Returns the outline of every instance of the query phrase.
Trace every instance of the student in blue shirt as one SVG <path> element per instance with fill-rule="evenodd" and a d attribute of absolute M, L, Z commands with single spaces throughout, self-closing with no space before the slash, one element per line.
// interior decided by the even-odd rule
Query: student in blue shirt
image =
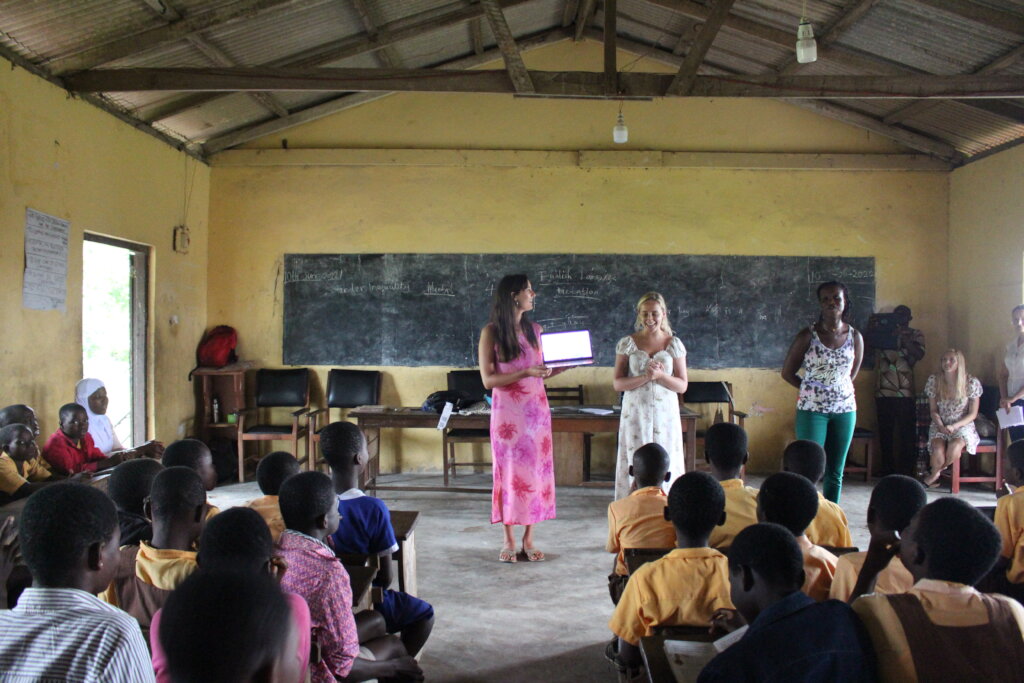
<path fill-rule="evenodd" d="M 868 634 L 851 608 L 835 599 L 817 603 L 800 590 L 804 580 L 802 553 L 792 533 L 780 525 L 763 523 L 745 528 L 735 538 L 729 550 L 729 570 L 732 600 L 738 611 L 720 610 L 714 625 L 733 631 L 744 622 L 750 626 L 741 639 L 712 660 L 699 675 L 698 682 L 737 681 L 867 682 L 875 680 L 875 658 Z"/>
<path fill-rule="evenodd" d="M 383 601 L 373 607 L 384 616 L 388 633 L 398 633 L 409 655 L 415 656 L 429 637 L 434 621 L 433 608 L 429 603 L 406 593 L 389 589 L 393 579 L 392 553 L 398 549 L 387 506 L 378 498 L 367 496 L 358 488 L 358 477 L 369 459 L 364 436 L 355 424 L 343 421 L 330 424 L 320 432 L 320 444 L 324 457 L 331 469 L 341 519 L 338 530 L 331 536 L 336 554 L 354 554 L 375 555 L 380 558 L 380 569 L 373 583 L 383 588 Z"/>

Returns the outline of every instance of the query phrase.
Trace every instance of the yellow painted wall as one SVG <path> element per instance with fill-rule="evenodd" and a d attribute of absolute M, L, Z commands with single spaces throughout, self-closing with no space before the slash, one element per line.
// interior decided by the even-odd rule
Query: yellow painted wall
<path fill-rule="evenodd" d="M 153 246 L 150 288 L 150 343 L 152 400 L 149 431 L 159 439 L 172 441 L 195 410 L 187 374 L 193 364 L 195 345 L 206 325 L 207 232 L 210 169 L 86 103 L 72 99 L 64 91 L 0 60 L 0 271 L 0 308 L 3 312 L 3 341 L 0 352 L 0 406 L 23 401 L 35 407 L 45 435 L 57 428 L 57 409 L 74 398 L 74 385 L 82 374 L 82 240 L 85 230 Z M 23 236 L 26 207 L 71 221 L 67 313 L 22 309 Z M 188 256 L 171 252 L 172 227 L 183 222 L 191 228 L 192 246 Z M 180 317 L 177 326 L 168 322 L 173 315 Z M 190 200 L 185 208 L 186 185 Z"/>
<path fill-rule="evenodd" d="M 987 383 L 995 383 L 996 364 L 1002 362 L 1004 346 L 1014 335 L 1010 322 L 1010 309 L 1024 302 L 1024 148 L 1018 147 L 958 169 L 950 177 L 950 218 L 948 274 L 950 298 L 950 342 L 965 351 L 969 370 Z"/>

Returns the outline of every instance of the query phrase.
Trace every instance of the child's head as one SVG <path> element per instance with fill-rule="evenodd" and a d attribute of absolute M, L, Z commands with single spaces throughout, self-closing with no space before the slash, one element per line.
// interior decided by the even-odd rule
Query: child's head
<path fill-rule="evenodd" d="M 918 480 L 902 475 L 889 475 L 879 480 L 872 491 L 867 512 L 868 527 L 874 533 L 878 533 L 894 531 L 902 534 L 914 516 L 928 502 L 924 486 Z"/>
<path fill-rule="evenodd" d="M 108 480 L 107 493 L 121 511 L 138 514 L 144 514 L 144 503 L 146 498 L 150 496 L 153 481 L 159 472 L 164 471 L 164 466 L 158 461 L 148 458 L 141 458 L 121 463 L 113 471 Z"/>
<path fill-rule="evenodd" d="M 358 426 L 346 421 L 339 421 L 330 424 L 320 431 L 320 446 L 327 463 L 336 474 L 346 474 L 359 471 L 367 460 L 366 446 L 364 437 Z"/>
<path fill-rule="evenodd" d="M 907 528 L 900 545 L 901 559 L 916 581 L 925 578 L 973 585 L 987 574 L 998 558 L 1001 547 L 1001 537 L 995 526 L 980 512 L 965 501 L 951 497 L 943 497 L 923 507 L 913 519 Z"/>
<path fill-rule="evenodd" d="M 73 441 L 77 441 L 82 439 L 88 431 L 89 427 L 89 422 L 87 413 L 84 407 L 76 403 L 68 403 L 60 407 L 59 414 L 59 419 L 60 429 L 67 437 Z"/>
<path fill-rule="evenodd" d="M 748 622 L 752 622 L 764 607 L 779 598 L 800 590 L 804 582 L 803 556 L 793 534 L 779 524 L 759 523 L 745 528 L 736 535 L 729 549 L 729 569 L 732 601 Z"/>
<path fill-rule="evenodd" d="M 289 605 L 276 581 L 266 573 L 197 571 L 187 578 L 171 593 L 163 607 L 159 638 L 165 653 L 168 671 L 172 681 L 215 681 L 229 683 L 242 683 L 252 681 L 294 681 L 300 678 L 299 664 L 295 654 L 299 640 Z"/>
<path fill-rule="evenodd" d="M 803 476 L 789 472 L 779 472 L 768 477 L 761 486 L 758 496 L 757 509 L 759 521 L 778 524 L 786 528 L 795 536 L 801 536 L 816 516 L 818 507 L 818 496 L 815 487 Z"/>
<path fill-rule="evenodd" d="M 0 450 L 7 453 L 13 460 L 24 462 L 31 460 L 40 454 L 31 429 L 23 424 L 10 424 L 0 429 Z"/>
<path fill-rule="evenodd" d="M 165 448 L 161 461 L 164 467 L 187 467 L 198 473 L 207 491 L 213 490 L 217 483 L 217 474 L 213 464 L 212 455 L 205 443 L 196 439 L 184 439 L 173 442 Z"/>
<path fill-rule="evenodd" d="M 261 515 L 251 508 L 236 507 L 225 510 L 213 517 L 207 524 L 200 539 L 197 557 L 197 562 L 200 568 L 205 571 L 217 570 L 238 571 L 253 573 L 267 570 L 273 554 L 273 541 L 268 527 Z"/>
<path fill-rule="evenodd" d="M 117 566 L 120 535 L 116 510 L 112 501 L 97 488 L 74 483 L 61 483 L 37 490 L 27 499 L 19 521 L 19 535 L 21 552 L 37 587 L 75 587 L 93 593 L 101 591 L 111 582 Z"/>
<path fill-rule="evenodd" d="M 277 495 L 284 480 L 300 471 L 299 463 L 292 454 L 284 451 L 275 451 L 262 458 L 257 466 L 256 477 L 261 492 L 265 495 Z"/>
<path fill-rule="evenodd" d="M 629 474 L 635 478 L 638 488 L 643 487 L 659 486 L 670 479 L 670 459 L 666 450 L 660 445 L 656 443 L 650 443 L 642 446 L 636 450 L 633 456 L 633 461 L 629 468 Z"/>
<path fill-rule="evenodd" d="M 13 424 L 24 424 L 32 431 L 34 437 L 38 437 L 40 433 L 40 427 L 34 411 L 32 408 L 24 404 L 14 404 L 4 407 L 0 412 L 0 428 Z"/>
<path fill-rule="evenodd" d="M 669 492 L 665 516 L 675 527 L 678 535 L 684 535 L 697 545 L 706 545 L 707 539 L 714 527 L 725 522 L 725 499 L 724 490 L 714 477 L 704 472 L 694 471 L 682 475 L 675 480 Z"/>
<path fill-rule="evenodd" d="M 337 531 L 339 521 L 338 504 L 331 479 L 322 473 L 313 471 L 300 473 L 286 480 L 282 485 L 279 495 L 279 505 L 283 520 L 287 528 L 321 538 Z"/>
<path fill-rule="evenodd" d="M 154 533 L 161 527 L 171 527 L 186 530 L 193 539 L 200 537 L 207 513 L 206 491 L 198 474 L 187 467 L 168 467 L 154 477 L 148 501 L 147 511 L 154 525 Z"/>
<path fill-rule="evenodd" d="M 815 441 L 801 439 L 793 441 L 785 448 L 783 456 L 783 471 L 795 473 L 805 477 L 813 484 L 819 483 L 823 477 L 825 469 L 826 457 L 823 447 Z"/>
<path fill-rule="evenodd" d="M 738 477 L 742 467 L 746 462 L 748 457 L 747 444 L 747 435 L 743 427 L 727 422 L 710 425 L 705 436 L 705 458 L 710 465 L 715 476 L 721 480 Z"/>
<path fill-rule="evenodd" d="M 1024 486 L 1024 440 L 1019 440 L 1012 443 L 1008 446 L 1006 451 L 1009 465 L 1006 478 L 1009 483 L 1014 486 Z"/>

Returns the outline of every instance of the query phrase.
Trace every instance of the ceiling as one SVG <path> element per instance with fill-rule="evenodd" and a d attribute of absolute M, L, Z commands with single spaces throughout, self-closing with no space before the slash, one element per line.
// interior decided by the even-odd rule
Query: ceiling
<path fill-rule="evenodd" d="M 0 55 L 103 107 L 128 122 L 201 158 L 398 91 L 504 92 L 537 97 L 653 98 L 666 96 L 773 97 L 860 127 L 955 166 L 1024 142 L 1024 3 L 1002 0 L 707 0 L 417 0 L 3 0 L 0 4 Z M 520 54 L 556 42 L 587 39 L 605 42 L 605 73 L 528 71 Z M 795 62 L 796 27 L 802 15 L 811 20 L 818 43 L 818 62 L 802 65 Z M 676 75 L 623 73 L 614 48 L 678 68 Z M 467 71 L 503 57 L 507 71 Z"/>

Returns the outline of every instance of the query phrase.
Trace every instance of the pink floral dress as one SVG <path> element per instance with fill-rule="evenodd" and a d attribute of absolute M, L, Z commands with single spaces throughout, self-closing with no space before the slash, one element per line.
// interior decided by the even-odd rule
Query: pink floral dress
<path fill-rule="evenodd" d="M 542 378 L 526 377 L 517 382 L 493 389 L 490 429 L 493 462 L 492 523 L 527 525 L 554 518 L 556 513 L 551 423 L 551 415 Z M 522 351 L 519 357 L 510 362 L 501 362 L 495 349 L 497 373 L 510 373 L 543 363 L 541 352 L 530 345 L 521 333 L 518 340 Z M 541 326 L 534 324 L 535 335 L 539 338 Z"/>

